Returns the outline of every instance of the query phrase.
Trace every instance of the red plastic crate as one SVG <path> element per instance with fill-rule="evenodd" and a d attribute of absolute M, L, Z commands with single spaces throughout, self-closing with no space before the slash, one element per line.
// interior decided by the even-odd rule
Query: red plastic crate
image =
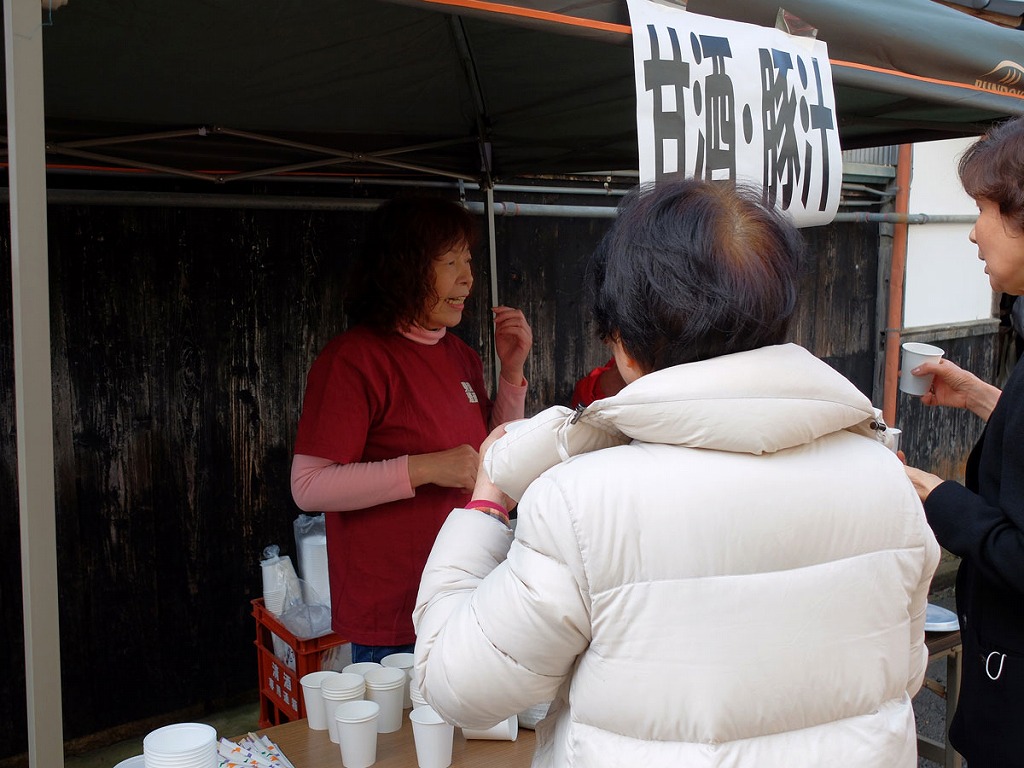
<path fill-rule="evenodd" d="M 260 718 L 259 725 L 261 729 L 303 718 L 306 714 L 299 681 L 307 673 L 321 670 L 321 658 L 325 651 L 348 642 L 337 634 L 331 633 L 316 638 L 305 640 L 296 637 L 270 612 L 265 608 L 263 598 L 252 600 L 252 615 L 256 622 L 256 644 L 258 657 L 260 701 Z M 276 656 L 273 639 L 274 634 L 293 650 L 295 661 L 295 670 Z"/>

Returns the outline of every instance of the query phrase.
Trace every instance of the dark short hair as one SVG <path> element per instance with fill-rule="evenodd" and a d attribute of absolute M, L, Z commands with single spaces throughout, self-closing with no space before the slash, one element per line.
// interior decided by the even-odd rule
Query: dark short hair
<path fill-rule="evenodd" d="M 380 206 L 372 215 L 363 248 L 356 255 L 351 267 L 346 295 L 346 306 L 350 321 L 383 330 L 407 327 L 418 319 L 428 301 L 435 301 L 432 261 L 463 242 L 471 248 L 477 244 L 477 228 L 472 214 L 459 204 L 438 198 L 410 197 L 394 198 Z"/>
<path fill-rule="evenodd" d="M 995 202 L 1003 215 L 1024 230 L 1024 115 L 998 124 L 968 148 L 960 158 L 958 170 L 961 182 L 967 194 L 976 199 L 983 198 Z"/>
<path fill-rule="evenodd" d="M 635 188 L 620 202 L 616 220 L 599 245 L 591 261 L 597 329 L 603 339 L 617 339 L 646 372 L 783 342 L 796 306 L 799 275 L 806 248 L 802 237 L 788 219 L 763 202 L 760 190 L 689 179 L 677 179 Z"/>

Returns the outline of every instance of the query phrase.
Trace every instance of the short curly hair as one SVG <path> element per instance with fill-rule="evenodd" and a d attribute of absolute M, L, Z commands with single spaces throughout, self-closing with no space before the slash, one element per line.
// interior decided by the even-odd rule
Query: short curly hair
<path fill-rule="evenodd" d="M 961 182 L 967 194 L 976 200 L 980 198 L 990 200 L 998 205 L 1001 214 L 1016 224 L 1018 228 L 1024 230 L 1024 115 L 998 124 L 969 147 L 960 158 L 958 169 Z"/>
<path fill-rule="evenodd" d="M 798 284 L 806 248 L 803 238 L 786 217 L 762 201 L 761 190 L 693 179 L 676 179 L 636 188 L 621 201 L 616 219 L 595 252 L 591 265 L 597 329 L 602 338 L 617 340 L 645 372 L 784 342 L 796 306 Z"/>
<path fill-rule="evenodd" d="M 477 226 L 472 214 L 459 204 L 439 198 L 409 196 L 392 199 L 380 206 L 372 216 L 364 245 L 352 263 L 346 293 L 346 307 L 350 323 L 366 325 L 384 331 L 409 327 L 421 317 L 425 306 L 437 300 L 433 284 L 432 260 L 463 243 L 472 249 L 477 243 Z"/>

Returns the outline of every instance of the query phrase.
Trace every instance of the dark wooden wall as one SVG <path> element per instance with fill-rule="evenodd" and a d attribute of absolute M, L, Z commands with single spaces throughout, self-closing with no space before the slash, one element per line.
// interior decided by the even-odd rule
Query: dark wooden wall
<path fill-rule="evenodd" d="M 324 343 L 343 328 L 341 290 L 346 258 L 360 238 L 366 214 L 333 212 L 51 205 L 49 218 L 58 552 L 65 738 L 72 739 L 158 720 L 255 696 L 257 677 L 249 601 L 260 594 L 259 553 L 269 542 L 294 555 L 289 464 L 307 368 Z M 587 256 L 609 223 L 607 219 L 517 218 L 497 222 L 500 301 L 523 308 L 534 327 L 535 346 L 528 370 L 531 386 L 528 413 L 569 399 L 575 379 L 608 356 L 593 332 L 583 275 Z M 793 337 L 821 355 L 870 395 L 880 334 L 875 322 L 879 236 L 873 225 L 837 225 L 807 231 L 812 253 Z M 0 532 L 7 554 L 0 569 L 3 656 L 0 669 L 0 760 L 25 752 L 26 740 L 11 322 L 10 269 L 0 271 L 0 501 Z M 488 258 L 477 255 L 477 289 L 460 334 L 479 348 L 490 372 L 493 358 L 487 340 Z M 946 430 L 942 446 L 951 463 L 961 462 L 965 441 Z M 0 249 L 9 254 L 7 227 L 2 228 Z"/>

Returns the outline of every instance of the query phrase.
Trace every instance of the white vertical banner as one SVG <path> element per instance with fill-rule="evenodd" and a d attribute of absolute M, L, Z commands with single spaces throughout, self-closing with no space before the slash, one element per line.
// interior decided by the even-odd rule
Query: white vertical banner
<path fill-rule="evenodd" d="M 761 187 L 765 201 L 788 213 L 798 226 L 827 224 L 836 216 L 841 189 L 842 163 L 830 66 L 826 44 L 812 38 L 792 36 L 776 29 L 708 17 L 647 0 L 627 0 L 631 21 L 638 111 L 637 116 L 641 182 L 652 182 L 676 173 L 709 180 L 731 180 Z"/>

